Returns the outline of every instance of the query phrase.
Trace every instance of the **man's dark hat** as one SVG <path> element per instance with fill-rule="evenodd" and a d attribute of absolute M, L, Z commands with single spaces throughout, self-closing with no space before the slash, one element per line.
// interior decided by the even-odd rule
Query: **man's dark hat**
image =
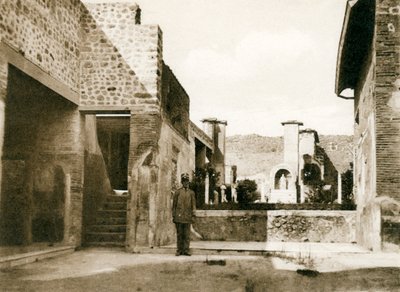
<path fill-rule="evenodd" d="M 185 173 L 181 174 L 181 180 L 189 180 L 189 174 L 188 173 Z"/>

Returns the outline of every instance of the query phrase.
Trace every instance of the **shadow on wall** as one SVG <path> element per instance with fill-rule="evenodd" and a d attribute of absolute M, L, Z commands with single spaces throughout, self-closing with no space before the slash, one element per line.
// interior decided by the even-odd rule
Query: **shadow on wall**
<path fill-rule="evenodd" d="M 77 155 L 70 155 L 74 148 L 71 132 L 74 127 L 73 117 L 77 112 L 77 107 L 43 85 L 14 67 L 9 66 L 8 91 L 5 118 L 5 132 L 2 165 L 1 224 L 1 240 L 3 244 L 28 244 L 32 242 L 38 242 L 49 241 L 54 242 L 63 240 L 64 233 L 65 203 L 67 191 L 66 178 L 68 166 L 74 163 Z"/>

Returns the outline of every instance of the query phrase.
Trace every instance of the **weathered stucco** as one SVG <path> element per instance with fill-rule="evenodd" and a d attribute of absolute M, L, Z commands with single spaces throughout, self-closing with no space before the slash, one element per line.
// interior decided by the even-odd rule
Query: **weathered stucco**
<path fill-rule="evenodd" d="M 103 207 L 103 203 L 105 202 L 106 196 L 113 193 L 103 156 L 99 144 L 97 135 L 96 116 L 94 115 L 86 115 L 85 120 L 85 136 L 84 169 L 83 202 L 82 223 L 83 230 L 82 232 L 84 235 L 86 227 L 94 223 L 96 219 L 96 211 Z"/>
<path fill-rule="evenodd" d="M 82 202 L 83 137 L 82 132 L 84 123 L 76 105 L 43 85 L 16 68 L 10 65 L 8 70 L 7 95 L 7 105 L 5 111 L 5 125 L 3 141 L 2 174 L 10 173 L 2 178 L 1 210 L 2 234 L 3 243 L 8 244 L 29 243 L 41 241 L 60 241 L 70 244 L 80 244 L 81 232 Z M 24 87 L 19 86 L 23 82 Z"/>
<path fill-rule="evenodd" d="M 157 246 L 175 241 L 175 232 L 171 214 L 171 199 L 172 191 L 177 189 L 179 185 L 179 178 L 181 173 L 186 172 L 191 173 L 192 168 L 191 161 L 191 149 L 189 141 L 167 123 L 162 121 L 160 116 L 156 114 L 142 121 L 148 126 L 152 126 L 152 130 L 144 133 L 154 132 L 154 137 L 148 137 L 147 142 L 143 141 L 143 136 L 136 148 L 141 154 L 130 168 L 130 186 L 131 199 L 129 203 L 128 214 L 128 224 L 127 243 L 128 249 L 133 250 L 138 246 Z M 139 133 L 133 132 L 132 137 Z M 150 124 L 150 118 L 154 121 Z"/>

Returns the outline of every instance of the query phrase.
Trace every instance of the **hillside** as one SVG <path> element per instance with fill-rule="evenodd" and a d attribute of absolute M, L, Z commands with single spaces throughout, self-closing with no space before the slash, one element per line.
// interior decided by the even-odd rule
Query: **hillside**
<path fill-rule="evenodd" d="M 226 144 L 226 165 L 238 165 L 238 177 L 254 177 L 258 175 L 268 176 L 272 167 L 277 164 L 283 162 L 283 137 L 267 137 L 254 134 L 250 135 L 238 135 L 227 137 Z M 353 157 L 351 150 L 353 137 L 344 135 L 319 135 L 320 142 L 319 145 L 324 148 L 331 160 L 339 171 L 343 172 L 348 169 Z"/>

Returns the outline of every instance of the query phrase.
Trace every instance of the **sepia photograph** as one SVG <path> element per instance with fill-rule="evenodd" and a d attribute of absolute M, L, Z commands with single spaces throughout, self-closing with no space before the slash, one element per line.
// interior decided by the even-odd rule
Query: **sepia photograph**
<path fill-rule="evenodd" d="M 280 291 L 400 291 L 400 0 L 0 0 L 0 291 L 186 291 L 231 291 L 235 292 Z"/>

